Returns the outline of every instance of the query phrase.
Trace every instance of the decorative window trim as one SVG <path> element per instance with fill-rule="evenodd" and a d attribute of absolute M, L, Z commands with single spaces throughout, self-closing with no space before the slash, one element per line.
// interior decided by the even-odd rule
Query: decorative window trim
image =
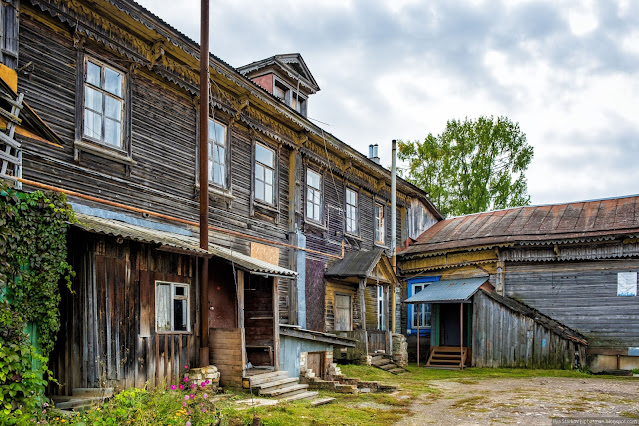
<path fill-rule="evenodd" d="M 226 141 L 225 158 L 226 164 L 225 168 L 226 178 L 226 186 L 222 186 L 210 180 L 209 175 L 209 198 L 214 200 L 219 199 L 227 203 L 227 208 L 232 208 L 232 202 L 237 198 L 233 195 L 232 186 L 231 160 L 232 126 L 225 120 L 221 120 L 209 115 L 209 120 L 213 120 L 219 124 L 223 125 L 226 129 Z M 199 133 L 200 129 L 199 122 L 199 115 L 196 115 L 196 128 L 195 153 L 195 164 L 194 168 L 195 174 L 195 190 L 200 191 L 199 161 Z M 210 151 L 209 153 L 209 162 L 210 160 Z"/>
<path fill-rule="evenodd" d="M 155 322 L 154 327 L 156 333 L 163 334 L 161 333 L 170 334 L 192 334 L 190 313 L 191 307 L 190 285 L 187 283 L 182 283 L 160 280 L 154 280 Z M 169 285 L 170 293 L 170 314 L 171 330 L 158 330 L 158 320 L 159 316 L 158 312 L 159 308 L 158 298 L 158 294 L 157 290 L 159 285 Z M 186 330 L 175 330 L 175 313 L 174 309 L 176 300 L 186 300 Z M 185 295 L 179 296 L 175 294 L 175 287 L 180 287 L 185 289 Z"/>
<path fill-rule="evenodd" d="M 252 137 L 251 140 L 251 163 L 250 192 L 250 215 L 264 218 L 275 223 L 279 223 L 279 208 L 280 204 L 279 183 L 280 159 L 280 145 L 276 146 L 266 141 Z M 273 205 L 255 197 L 255 183 L 256 159 L 256 144 L 261 145 L 274 153 L 273 186 Z"/>
<path fill-rule="evenodd" d="M 414 290 L 416 286 L 424 286 L 433 282 L 439 281 L 440 277 L 438 276 L 426 276 L 424 277 L 418 277 L 407 280 L 407 297 L 411 297 L 415 294 Z M 417 330 L 416 325 L 413 320 L 414 304 L 409 304 L 407 307 L 407 335 L 416 334 Z M 432 323 L 431 326 L 425 327 L 420 326 L 420 336 L 426 336 L 430 335 Z M 418 306 L 425 305 L 427 304 L 421 304 Z"/>
<path fill-rule="evenodd" d="M 360 201 L 361 195 L 359 190 L 352 187 L 346 186 L 344 193 L 345 195 L 344 200 L 345 204 L 344 209 L 344 231 L 346 235 L 354 237 L 359 238 L 361 232 L 360 221 Z M 348 230 L 348 223 L 349 219 L 348 214 L 349 210 L 349 206 L 355 207 L 355 224 L 356 228 L 354 232 Z M 353 192 L 356 197 L 356 205 L 349 204 L 348 199 L 348 193 L 349 191 Z"/>
<path fill-rule="evenodd" d="M 383 247 L 387 247 L 386 241 L 387 237 L 386 232 L 386 207 L 384 201 L 379 201 L 373 200 L 373 231 L 374 235 L 373 236 L 375 245 Z M 378 240 L 378 228 L 379 222 L 377 214 L 377 206 L 381 207 L 382 218 L 381 229 L 381 233 L 383 240 Z"/>
<path fill-rule="evenodd" d="M 325 215 L 324 208 L 324 177 L 322 173 L 312 167 L 307 166 L 305 174 L 305 195 L 304 199 L 305 217 L 308 222 L 322 226 L 324 225 L 324 219 Z M 309 211 L 308 207 L 309 199 L 309 190 L 315 192 L 319 192 L 319 200 L 318 204 L 312 203 L 315 207 L 315 204 L 319 210 L 319 218 L 309 216 Z M 309 173 L 313 173 L 319 177 L 319 188 L 316 188 L 309 185 Z"/>
<path fill-rule="evenodd" d="M 378 330 L 385 331 L 386 327 L 386 306 L 388 302 L 385 299 L 385 291 L 386 287 L 378 284 L 376 291 L 376 303 L 378 312 L 377 313 L 377 322 Z"/>
<path fill-rule="evenodd" d="M 132 159 L 131 128 L 131 79 L 129 73 L 120 66 L 102 59 L 94 59 L 99 55 L 92 55 L 91 52 L 86 52 L 80 47 L 77 51 L 76 90 L 75 128 L 74 153 L 74 161 L 81 161 L 81 152 L 84 152 L 123 164 L 127 167 L 127 175 L 130 171 L 129 167 L 137 163 Z M 117 146 L 106 143 L 84 135 L 85 85 L 85 77 L 88 60 L 94 63 L 121 72 L 123 81 L 122 94 L 121 98 L 123 103 L 122 116 L 121 145 Z"/>

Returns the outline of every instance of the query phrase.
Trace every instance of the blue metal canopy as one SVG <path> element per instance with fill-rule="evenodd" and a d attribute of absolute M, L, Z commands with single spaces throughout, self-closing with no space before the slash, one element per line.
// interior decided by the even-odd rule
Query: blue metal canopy
<path fill-rule="evenodd" d="M 404 303 L 412 304 L 435 303 L 462 303 L 467 301 L 474 295 L 481 285 L 488 281 L 488 277 L 482 277 L 478 278 L 473 278 L 453 280 L 444 280 L 431 283 L 422 290 L 404 301 Z"/>

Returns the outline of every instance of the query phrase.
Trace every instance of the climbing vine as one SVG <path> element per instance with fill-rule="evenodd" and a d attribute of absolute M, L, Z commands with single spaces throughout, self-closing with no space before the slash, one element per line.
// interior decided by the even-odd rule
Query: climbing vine
<path fill-rule="evenodd" d="M 59 283 L 63 279 L 70 289 L 73 272 L 66 260 L 67 256 L 66 233 L 69 221 L 74 220 L 73 211 L 66 201 L 66 196 L 62 194 L 37 191 L 31 193 L 19 192 L 5 185 L 0 187 L 0 295 L 4 293 L 13 310 L 19 313 L 25 322 L 35 324 L 39 335 L 38 342 L 42 355 L 46 357 L 52 349 L 60 326 L 59 313 L 60 294 Z"/>

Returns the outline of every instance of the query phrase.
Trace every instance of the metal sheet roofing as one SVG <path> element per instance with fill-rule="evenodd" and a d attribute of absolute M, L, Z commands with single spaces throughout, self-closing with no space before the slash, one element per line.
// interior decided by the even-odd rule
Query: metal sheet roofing
<path fill-rule="evenodd" d="M 263 274 L 286 277 L 295 277 L 297 272 L 274 265 L 228 248 L 210 244 L 208 250 L 204 250 L 199 247 L 199 238 L 149 228 L 117 220 L 98 217 L 76 212 L 77 223 L 71 224 L 85 231 L 124 238 L 145 243 L 156 244 L 167 247 L 188 251 L 200 256 L 216 256 L 233 263 L 238 267 L 253 273 Z"/>
<path fill-rule="evenodd" d="M 433 282 L 429 284 L 422 290 L 404 301 L 404 303 L 412 304 L 425 303 L 458 303 L 466 301 L 475 294 L 482 284 L 483 284 L 489 279 L 486 277 L 473 278 L 454 280 L 445 280 Z"/>
<path fill-rule="evenodd" d="M 351 277 L 351 276 L 363 278 L 368 277 L 375 266 L 379 261 L 382 255 L 383 249 L 376 249 L 371 251 L 361 250 L 352 251 L 345 254 L 344 258 L 335 262 L 325 273 L 325 277 Z"/>
<path fill-rule="evenodd" d="M 551 205 L 520 207 L 474 214 L 447 219 L 439 222 L 419 236 L 416 243 L 402 251 L 401 255 L 416 255 L 477 246 L 497 246 L 509 243 L 536 244 L 549 244 L 553 241 L 574 239 L 581 240 L 606 238 L 612 235 L 630 235 L 639 232 L 639 195 L 625 197 Z"/>

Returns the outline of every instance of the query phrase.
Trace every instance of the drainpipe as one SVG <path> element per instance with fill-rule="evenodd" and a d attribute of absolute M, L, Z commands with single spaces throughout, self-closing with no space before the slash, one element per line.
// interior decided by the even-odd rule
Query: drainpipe
<path fill-rule="evenodd" d="M 396 140 L 392 140 L 392 156 L 391 179 L 391 246 L 392 256 L 391 261 L 394 275 L 397 275 L 396 255 L 397 249 L 396 233 L 397 235 L 396 222 L 397 201 L 396 192 L 396 153 L 397 145 Z M 391 294 L 391 336 L 396 330 L 396 292 L 395 286 L 393 283 Z M 391 349 L 392 347 L 392 336 L 391 338 Z"/>
<path fill-rule="evenodd" d="M 199 165 L 200 197 L 200 248 L 208 251 L 208 218 L 209 206 L 208 183 L 209 179 L 208 174 L 208 129 L 209 107 L 209 0 L 201 0 L 201 31 L 200 54 L 200 100 L 199 123 Z M 208 292 L 208 257 L 204 257 L 201 262 L 200 297 L 200 320 L 201 324 L 200 357 L 200 367 L 209 366 L 209 361 Z"/>

